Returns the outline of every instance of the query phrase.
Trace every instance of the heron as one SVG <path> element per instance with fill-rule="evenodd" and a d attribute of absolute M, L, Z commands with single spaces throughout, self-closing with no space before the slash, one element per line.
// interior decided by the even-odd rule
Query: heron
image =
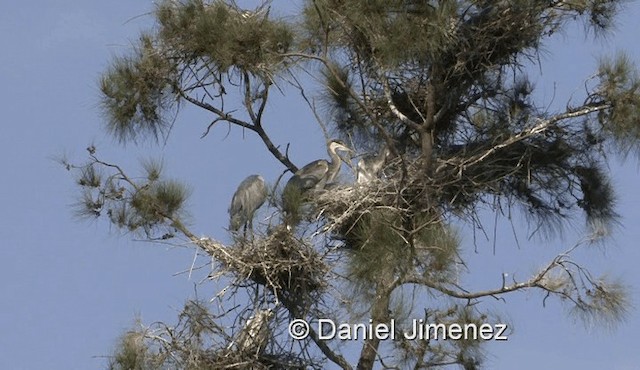
<path fill-rule="evenodd" d="M 268 194 L 266 183 L 262 176 L 258 175 L 250 175 L 241 182 L 234 194 L 228 211 L 230 216 L 230 230 L 235 232 L 239 230 L 243 225 L 246 233 L 247 227 L 251 228 L 254 214 L 264 203 L 267 198 Z"/>
<path fill-rule="evenodd" d="M 369 183 L 370 182 L 377 178 L 385 163 L 387 158 L 391 154 L 389 149 L 386 145 L 375 155 L 369 155 L 364 157 L 358 161 L 357 166 L 356 182 L 359 184 Z"/>
<path fill-rule="evenodd" d="M 264 349 L 269 336 L 269 321 L 275 315 L 272 308 L 260 310 L 248 319 L 234 341 L 227 347 L 230 348 L 235 344 L 237 350 L 246 353 L 250 353 L 261 354 Z"/>
<path fill-rule="evenodd" d="M 310 190 L 323 190 L 327 184 L 332 182 L 339 172 L 342 160 L 337 151 L 343 151 L 349 153 L 354 152 L 342 142 L 338 140 L 333 140 L 329 142 L 327 151 L 332 161 L 321 159 L 311 162 L 298 170 L 289 180 L 285 186 L 283 193 L 283 209 L 289 213 L 295 209 L 298 202 L 303 194 Z"/>

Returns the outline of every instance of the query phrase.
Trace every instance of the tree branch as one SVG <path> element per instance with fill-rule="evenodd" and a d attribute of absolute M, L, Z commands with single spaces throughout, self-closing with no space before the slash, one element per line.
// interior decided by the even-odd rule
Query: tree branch
<path fill-rule="evenodd" d="M 339 75 L 332 64 L 327 58 L 305 53 L 287 53 L 282 56 L 295 57 L 313 60 L 321 62 L 327 69 L 341 84 L 343 88 L 347 89 L 349 95 L 356 103 L 360 109 L 362 109 L 365 114 L 369 119 L 371 124 L 378 130 L 392 154 L 399 155 L 395 147 L 393 140 L 383 125 L 378 120 L 368 107 L 351 87 L 345 85 L 338 77 Z"/>
<path fill-rule="evenodd" d="M 463 168 L 476 164 L 480 162 L 492 154 L 501 149 L 521 141 L 527 138 L 543 132 L 556 123 L 563 120 L 582 116 L 606 109 L 610 108 L 612 106 L 607 103 L 599 103 L 586 106 L 584 106 L 574 110 L 557 115 L 545 120 L 543 120 L 535 126 L 527 130 L 521 132 L 511 137 L 505 141 L 492 147 L 483 153 L 469 158 L 462 163 Z"/>
<path fill-rule="evenodd" d="M 319 339 L 318 335 L 313 328 L 309 327 L 309 335 L 317 346 L 328 359 L 345 370 L 352 370 L 352 366 L 345 360 L 343 356 L 334 353 L 324 341 Z"/>
<path fill-rule="evenodd" d="M 242 127 L 250 130 L 255 131 L 255 127 L 251 124 L 245 121 L 236 118 L 232 116 L 232 115 L 205 102 L 202 102 L 197 100 L 180 90 L 179 95 L 190 103 L 213 113 L 219 116 L 220 120 L 223 120 Z"/>
<path fill-rule="evenodd" d="M 258 134 L 265 144 L 270 152 L 286 167 L 293 173 L 297 172 L 298 167 L 293 164 L 287 156 L 281 153 L 278 149 L 273 143 L 261 125 L 254 127 L 254 131 Z"/>
<path fill-rule="evenodd" d="M 393 266 L 389 266 L 385 271 L 382 271 L 381 275 L 376 284 L 376 295 L 371 310 L 371 325 L 386 324 L 389 322 L 389 308 L 391 301 L 391 295 L 394 289 L 398 286 L 400 279 L 393 279 L 392 272 Z M 369 370 L 373 369 L 380 342 L 380 338 L 375 336 L 365 340 L 361 351 L 359 361 L 357 366 L 357 370 Z"/>
<path fill-rule="evenodd" d="M 558 255 L 550 262 L 537 274 L 527 281 L 519 283 L 514 282 L 512 285 L 506 285 L 503 279 L 501 288 L 473 292 L 468 292 L 461 289 L 455 290 L 446 287 L 428 278 L 414 274 L 408 275 L 402 279 L 402 284 L 411 284 L 422 285 L 436 290 L 444 294 L 454 298 L 467 299 L 475 299 L 488 296 L 495 297 L 507 293 L 534 287 L 540 288 L 550 293 L 560 294 L 568 298 L 566 294 L 554 290 L 544 285 L 543 281 L 547 276 L 550 271 L 559 266 L 564 268 L 563 264 L 566 262 L 566 258 L 576 249 L 586 241 L 582 240 L 568 250 Z M 575 283 L 573 287 L 577 287 Z"/>
<path fill-rule="evenodd" d="M 264 100 L 259 112 L 259 116 L 254 115 L 252 110 L 249 111 L 251 115 L 255 118 L 254 125 L 234 117 L 229 113 L 223 111 L 205 102 L 201 102 L 184 93 L 183 91 L 179 91 L 179 95 L 190 103 L 207 110 L 219 116 L 209 125 L 205 134 L 209 132 L 210 128 L 219 121 L 225 121 L 250 130 L 258 134 L 271 154 L 294 174 L 298 169 L 289 159 L 288 157 L 281 153 L 271 140 L 268 135 L 264 130 L 261 124 L 255 123 L 261 121 L 257 118 L 261 118 L 266 98 Z"/>
<path fill-rule="evenodd" d="M 415 130 L 419 132 L 421 129 L 421 125 L 413 121 L 399 110 L 393 101 L 392 97 L 391 92 L 387 78 L 385 76 L 381 76 L 383 81 L 383 88 L 385 96 L 386 97 L 388 106 L 391 111 L 401 122 Z"/>

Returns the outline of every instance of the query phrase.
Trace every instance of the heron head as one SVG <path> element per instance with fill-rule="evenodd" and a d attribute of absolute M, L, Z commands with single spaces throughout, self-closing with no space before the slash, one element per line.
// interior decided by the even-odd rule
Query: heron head
<path fill-rule="evenodd" d="M 340 140 L 332 140 L 329 144 L 328 148 L 330 152 L 336 153 L 338 150 L 343 151 L 350 153 L 354 153 L 354 151 L 350 148 L 343 142 Z"/>

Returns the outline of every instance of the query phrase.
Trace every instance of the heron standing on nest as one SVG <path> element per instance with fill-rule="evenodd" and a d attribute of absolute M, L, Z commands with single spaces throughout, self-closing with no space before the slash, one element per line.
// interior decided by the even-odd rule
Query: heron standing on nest
<path fill-rule="evenodd" d="M 264 179 L 259 175 L 251 175 L 242 181 L 234 194 L 228 211 L 230 216 L 230 231 L 237 232 L 243 226 L 245 234 L 248 227 L 251 230 L 253 218 L 255 213 L 264 203 L 267 197 L 268 193 L 267 187 Z"/>
<path fill-rule="evenodd" d="M 298 207 L 303 195 L 310 190 L 321 190 L 335 179 L 340 170 L 342 162 L 342 158 L 338 155 L 337 151 L 343 151 L 349 153 L 354 152 L 342 142 L 338 140 L 333 140 L 329 142 L 327 151 L 332 161 L 328 161 L 323 159 L 313 161 L 301 168 L 290 178 L 285 187 L 283 193 L 283 207 L 284 211 L 290 214 L 295 212 Z"/>

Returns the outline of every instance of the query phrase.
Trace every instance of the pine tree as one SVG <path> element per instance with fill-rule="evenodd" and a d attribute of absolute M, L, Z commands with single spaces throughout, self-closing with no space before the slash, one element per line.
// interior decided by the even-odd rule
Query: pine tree
<path fill-rule="evenodd" d="M 628 308 L 626 293 L 621 282 L 595 276 L 572 257 L 578 248 L 603 241 L 617 221 L 616 196 L 606 170 L 609 158 L 624 158 L 640 149 L 640 80 L 632 62 L 623 54 L 603 58 L 595 75 L 588 79 L 579 104 L 574 97 L 563 110 L 553 111 L 536 103 L 533 85 L 524 66 L 537 59 L 546 41 L 579 20 L 596 36 L 609 31 L 622 1 L 606 0 L 547 1 L 307 0 L 300 3 L 297 17 L 279 18 L 269 2 L 249 11 L 231 1 L 167 0 L 159 2 L 154 12 L 156 27 L 141 36 L 130 54 L 115 58 L 100 80 L 101 102 L 108 132 L 124 143 L 160 138 L 168 134 L 177 110 L 190 104 L 211 114 L 205 133 L 222 122 L 253 132 L 261 138 L 267 151 L 293 174 L 302 166 L 270 138 L 265 108 L 274 89 L 295 88 L 291 98 L 309 106 L 325 131 L 347 143 L 359 154 L 380 153 L 353 166 L 363 181 L 343 180 L 299 193 L 282 209 L 281 185 L 273 193 L 274 222 L 234 235 L 233 245 L 223 245 L 216 236 L 196 237 L 183 220 L 188 192 L 185 185 L 165 178 L 160 165 L 144 163 L 144 176 L 130 176 L 125 169 L 99 158 L 95 147 L 88 147 L 89 160 L 83 165 L 66 165 L 78 173 L 78 185 L 83 189 L 79 213 L 89 217 L 106 217 L 119 228 L 140 233 L 151 240 L 186 238 L 212 259 L 217 275 L 232 295 L 247 300 L 246 308 L 211 308 L 201 302 L 188 302 L 177 324 L 126 333 L 111 364 L 112 369 L 319 368 L 329 363 L 345 369 L 383 367 L 438 368 L 448 364 L 471 370 L 482 366 L 481 340 L 413 341 L 399 337 L 386 343 L 375 337 L 364 340 L 354 364 L 347 360 L 337 340 L 322 340 L 312 326 L 310 337 L 296 341 L 285 333 L 290 320 L 303 319 L 314 324 L 321 317 L 376 324 L 403 323 L 419 314 L 427 322 L 449 324 L 496 323 L 497 317 L 477 304 L 482 297 L 504 297 L 515 291 L 540 291 L 542 299 L 557 298 L 587 320 L 620 321 Z M 514 281 L 504 278 L 501 286 L 476 292 L 458 284 L 460 275 L 491 271 L 465 271 L 458 226 L 482 224 L 481 208 L 503 215 L 521 209 L 538 238 L 555 237 L 546 231 L 565 227 L 572 219 L 585 217 L 584 239 L 559 254 L 527 279 Z M 402 291 L 435 298 L 424 310 L 404 301 Z M 238 344 L 249 342 L 261 343 L 253 352 Z M 323 101 L 323 110 L 316 105 L 314 94 Z"/>

